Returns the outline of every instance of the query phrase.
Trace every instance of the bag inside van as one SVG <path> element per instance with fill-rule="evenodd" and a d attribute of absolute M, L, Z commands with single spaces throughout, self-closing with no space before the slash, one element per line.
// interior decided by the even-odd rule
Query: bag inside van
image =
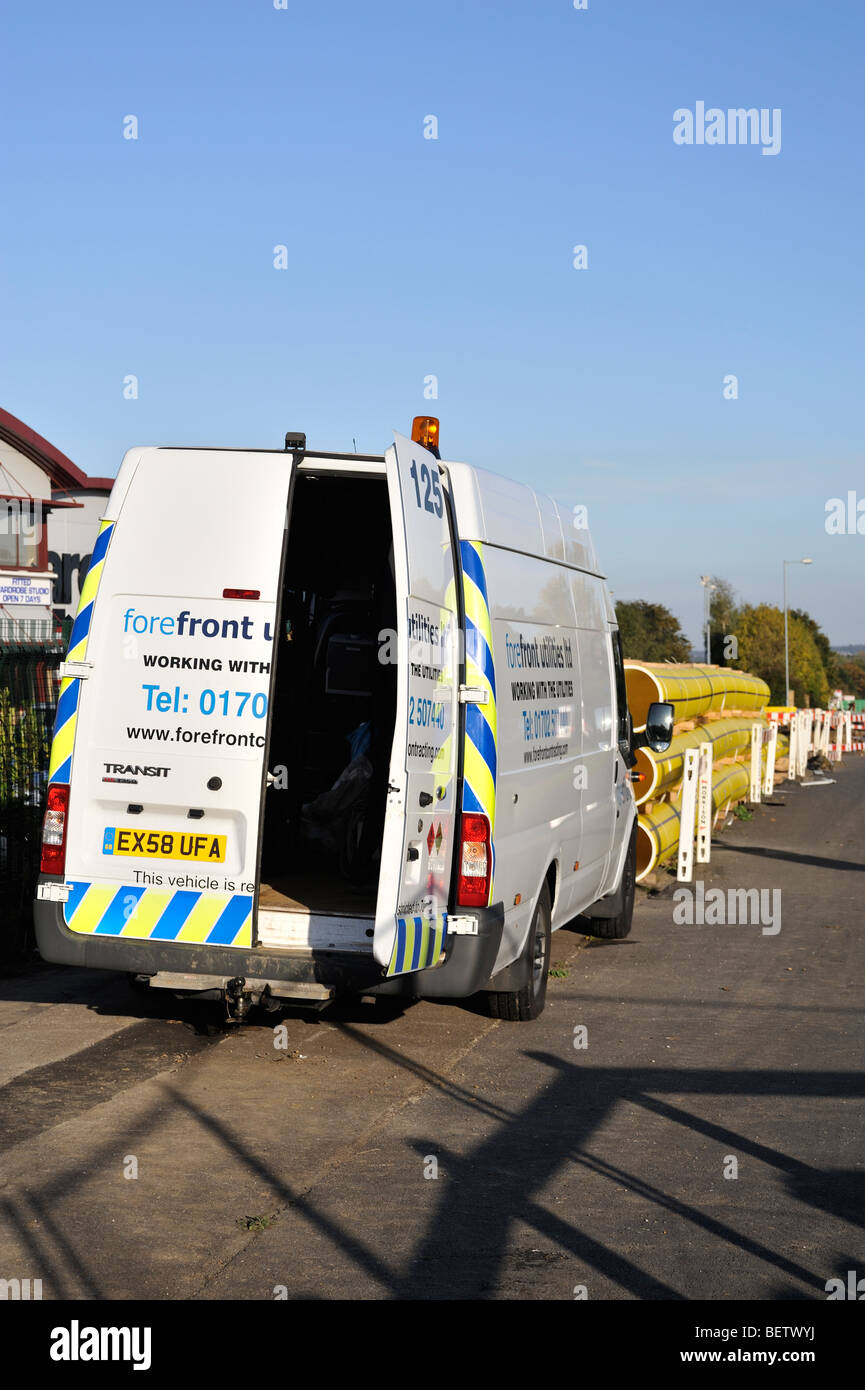
<path fill-rule="evenodd" d="M 396 704 L 397 665 L 378 661 L 380 632 L 397 626 L 392 533 L 387 485 L 384 476 L 356 476 L 299 470 L 294 483 L 283 579 L 263 826 L 260 906 L 264 909 L 367 916 L 374 915 Z"/>

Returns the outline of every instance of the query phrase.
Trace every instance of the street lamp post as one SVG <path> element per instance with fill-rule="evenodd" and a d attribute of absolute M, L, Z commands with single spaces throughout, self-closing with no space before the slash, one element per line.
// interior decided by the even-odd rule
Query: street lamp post
<path fill-rule="evenodd" d="M 792 564 L 797 563 L 809 565 L 813 562 L 811 558 L 805 558 L 798 560 L 783 560 L 784 620 L 785 646 L 785 684 L 784 703 L 789 705 L 790 683 L 789 660 L 788 616 L 787 593 L 787 567 Z"/>
<path fill-rule="evenodd" d="M 712 590 L 716 589 L 717 585 L 713 583 L 709 575 L 700 576 L 700 581 L 704 591 L 704 624 L 705 660 L 707 665 L 711 663 L 710 640 L 710 595 Z"/>

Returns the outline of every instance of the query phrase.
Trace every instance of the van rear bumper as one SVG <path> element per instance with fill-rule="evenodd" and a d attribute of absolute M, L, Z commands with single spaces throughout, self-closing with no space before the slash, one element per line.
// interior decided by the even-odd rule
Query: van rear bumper
<path fill-rule="evenodd" d="M 215 945 L 73 933 L 64 923 L 61 902 L 37 899 L 34 904 L 35 936 L 40 953 L 47 962 L 145 975 L 176 972 L 233 978 L 324 984 L 339 992 L 367 992 L 405 994 L 422 998 L 456 998 L 470 996 L 487 983 L 501 942 L 504 920 L 504 905 L 473 911 L 478 920 L 477 936 L 454 936 L 448 939 L 447 958 L 442 966 L 386 980 L 383 967 L 370 956 L 356 952 L 315 951 L 256 947 L 247 949 Z"/>
<path fill-rule="evenodd" d="M 374 992 L 378 994 L 394 994 L 423 999 L 443 998 L 448 999 L 466 998 L 478 992 L 489 982 L 501 943 L 505 922 L 504 904 L 500 903 L 485 909 L 460 909 L 464 913 L 468 911 L 477 922 L 477 935 L 450 935 L 447 942 L 447 958 L 441 966 L 392 978 L 381 984 Z"/>

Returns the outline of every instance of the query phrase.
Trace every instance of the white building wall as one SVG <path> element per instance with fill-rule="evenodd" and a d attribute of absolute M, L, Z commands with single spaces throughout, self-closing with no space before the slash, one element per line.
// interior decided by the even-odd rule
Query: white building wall
<path fill-rule="evenodd" d="M 55 608 L 74 617 L 88 562 L 99 532 L 99 527 L 110 494 L 108 490 L 97 492 L 80 489 L 73 489 L 62 494 L 63 499 L 82 503 L 79 508 L 56 508 L 49 514 L 47 528 L 49 563 L 59 577 L 55 587 Z"/>
<path fill-rule="evenodd" d="M 39 466 L 6 442 L 0 440 L 0 495 L 29 496 L 45 499 L 51 497 L 51 481 L 49 475 Z"/>
<path fill-rule="evenodd" d="M 0 562 L 0 641 L 15 641 L 27 636 L 45 638 L 53 631 L 51 585 L 48 577 L 38 566 L 22 571 Z M 5 441 L 0 440 L 0 495 L 9 498 L 22 498 L 21 509 L 18 515 L 9 510 L 17 504 L 5 501 L 0 504 L 0 525 L 31 536 L 34 541 L 39 540 L 43 517 L 31 507 L 31 499 L 45 500 L 51 497 L 51 480 L 46 471 Z M 46 601 L 34 603 L 27 600 L 34 594 L 40 599 L 45 595 Z"/>

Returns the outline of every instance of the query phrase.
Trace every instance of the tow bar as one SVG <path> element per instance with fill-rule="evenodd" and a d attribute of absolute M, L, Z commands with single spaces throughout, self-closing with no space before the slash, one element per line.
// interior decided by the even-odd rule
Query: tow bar
<path fill-rule="evenodd" d="M 242 977 L 236 977 L 226 982 L 225 991 L 226 1021 L 230 1023 L 241 1023 L 245 1021 L 251 1006 L 251 992 L 245 989 L 246 980 Z"/>

